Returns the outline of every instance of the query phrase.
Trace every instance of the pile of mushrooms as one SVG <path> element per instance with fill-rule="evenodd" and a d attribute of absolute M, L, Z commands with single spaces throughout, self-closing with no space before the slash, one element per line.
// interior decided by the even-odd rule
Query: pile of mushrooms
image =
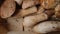
<path fill-rule="evenodd" d="M 60 31 L 60 0 L 3 0 L 4 1 L 0 0 L 1 2 L 0 2 L 0 23 L 3 24 L 3 25 L 0 26 L 0 27 L 3 27 L 4 26 L 4 28 L 6 32 L 5 34 L 20 34 L 20 31 L 22 31 L 22 32 L 35 32 L 36 34 L 45 34 L 50 32 L 54 32 L 54 31 Z M 6 24 L 6 26 L 4 24 Z M 4 20 L 6 20 L 4 21 Z M 3 29 L 2 29 L 4 31 Z M 6 29 L 8 29 L 6 30 Z M 6 22 L 5 22 L 6 21 Z M 7 24 L 6 23 L 7 23 Z M 33 34 L 34 34 L 34 33 Z"/>

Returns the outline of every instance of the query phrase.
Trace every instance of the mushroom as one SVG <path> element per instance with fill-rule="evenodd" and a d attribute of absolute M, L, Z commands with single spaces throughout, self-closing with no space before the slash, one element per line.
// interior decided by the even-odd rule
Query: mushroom
<path fill-rule="evenodd" d="M 15 11 L 15 6 L 16 8 L 15 2 L 12 0 L 4 0 L 6 1 L 2 4 L 1 9 L 1 18 L 7 18 L 11 16 Z"/>

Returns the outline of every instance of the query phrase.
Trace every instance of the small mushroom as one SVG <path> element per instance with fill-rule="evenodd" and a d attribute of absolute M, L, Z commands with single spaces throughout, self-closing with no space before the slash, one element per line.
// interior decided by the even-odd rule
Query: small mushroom
<path fill-rule="evenodd" d="M 25 9 L 33 6 L 39 3 L 39 1 L 37 0 L 24 0 L 22 5 L 22 9 Z"/>
<path fill-rule="evenodd" d="M 1 9 L 1 18 L 7 18 L 11 16 L 15 11 L 15 6 L 16 8 L 15 2 L 12 0 L 4 0 L 6 1 L 2 4 Z"/>
<path fill-rule="evenodd" d="M 41 0 L 41 5 L 46 9 L 51 9 L 55 7 L 59 2 L 58 0 Z"/>
<path fill-rule="evenodd" d="M 55 16 L 58 18 L 60 18 L 60 4 L 58 4 L 55 9 Z"/>

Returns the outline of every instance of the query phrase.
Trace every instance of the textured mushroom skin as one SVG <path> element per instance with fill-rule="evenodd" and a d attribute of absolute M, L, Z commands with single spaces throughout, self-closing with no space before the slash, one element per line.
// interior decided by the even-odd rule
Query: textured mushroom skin
<path fill-rule="evenodd" d="M 25 17 L 24 20 L 23 25 L 26 27 L 31 27 L 41 21 L 49 19 L 48 18 L 48 16 L 44 13 L 41 14 L 32 16 Z"/>
<path fill-rule="evenodd" d="M 43 22 L 37 25 L 33 28 L 33 31 L 40 33 L 48 33 L 54 31 L 58 31 L 58 29 L 60 29 L 59 25 L 60 27 L 59 23 L 60 25 L 60 22 L 56 21 L 45 21 L 47 22 Z"/>
<path fill-rule="evenodd" d="M 15 12 L 15 8 L 16 6 L 14 1 L 12 0 L 5 0 L 5 1 L 1 7 L 1 18 L 5 18 L 9 17 Z"/>

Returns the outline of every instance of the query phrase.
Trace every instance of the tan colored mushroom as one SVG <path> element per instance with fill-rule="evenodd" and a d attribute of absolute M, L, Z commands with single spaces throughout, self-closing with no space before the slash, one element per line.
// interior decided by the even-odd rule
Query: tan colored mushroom
<path fill-rule="evenodd" d="M 16 8 L 15 2 L 12 0 L 4 0 L 6 1 L 2 4 L 1 9 L 1 18 L 7 18 L 11 16 L 15 11 L 15 6 Z"/>
<path fill-rule="evenodd" d="M 58 18 L 60 18 L 60 4 L 58 4 L 55 9 L 55 16 Z"/>
<path fill-rule="evenodd" d="M 26 16 L 30 14 L 36 13 L 37 12 L 37 8 L 35 6 L 27 9 L 23 9 L 19 10 L 19 13 L 15 16 L 19 16 L 22 17 Z"/>
<path fill-rule="evenodd" d="M 42 6 L 46 9 L 50 9 L 55 7 L 59 2 L 59 0 L 40 0 Z"/>
<path fill-rule="evenodd" d="M 24 22 L 23 23 L 24 27 L 31 27 L 38 23 L 39 22 L 43 21 L 48 19 L 48 15 L 44 14 L 46 13 L 42 13 L 40 14 L 31 16 L 27 16 L 24 18 Z"/>
<path fill-rule="evenodd" d="M 39 24 L 34 27 L 33 26 L 33 31 L 37 32 L 38 33 L 48 33 L 54 31 L 60 31 L 60 22 L 58 21 L 46 21 L 44 22 L 43 22 Z"/>
<path fill-rule="evenodd" d="M 23 27 L 22 22 L 23 22 L 23 18 L 19 17 L 11 17 L 7 19 L 8 25 L 8 29 L 11 31 L 23 31 Z"/>
<path fill-rule="evenodd" d="M 24 0 L 22 5 L 22 9 L 25 9 L 33 6 L 40 3 L 39 2 L 38 0 Z"/>

